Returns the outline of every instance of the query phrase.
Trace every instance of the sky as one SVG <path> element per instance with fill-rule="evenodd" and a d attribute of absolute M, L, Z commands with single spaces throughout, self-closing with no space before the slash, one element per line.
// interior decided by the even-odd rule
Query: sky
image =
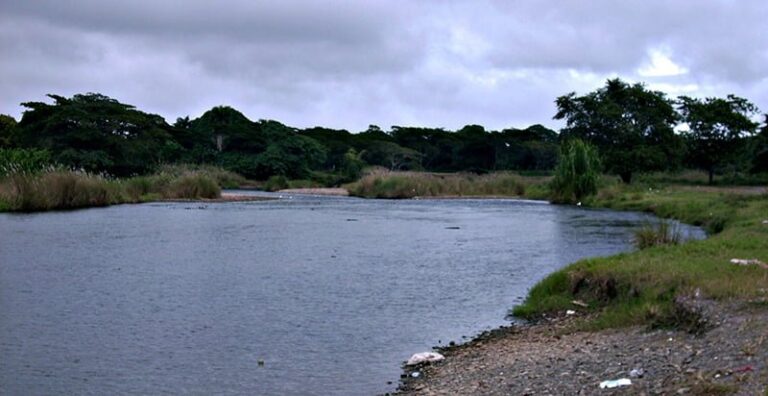
<path fill-rule="evenodd" d="M 242 0 L 122 0 L 0 0 L 0 112 L 20 119 L 23 101 L 47 101 L 46 93 L 68 96 L 95 91 L 172 121 L 181 116 L 197 117 L 215 105 L 231 105 L 253 120 L 272 119 L 300 128 L 319 126 L 361 131 L 372 123 L 386 129 L 392 125 L 438 127 L 454 130 L 470 123 L 496 130 L 539 123 L 555 129 L 563 125 L 553 119 L 556 97 L 570 93 L 585 94 L 603 86 L 607 78 L 619 77 L 669 94 L 707 97 L 734 94 L 750 100 L 768 113 L 768 0 L 627 0 L 561 1 L 430 0 L 264 1 Z"/>

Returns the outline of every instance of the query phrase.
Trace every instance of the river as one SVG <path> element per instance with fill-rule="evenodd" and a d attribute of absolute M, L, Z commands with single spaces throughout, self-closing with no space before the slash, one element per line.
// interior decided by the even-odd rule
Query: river
<path fill-rule="evenodd" d="M 343 197 L 284 196 L 279 200 L 231 203 L 155 203 L 36 214 L 0 214 L 0 394 L 329 394 L 354 395 L 383 393 L 396 389 L 401 363 L 411 355 L 508 323 L 504 316 L 540 278 L 577 259 L 631 250 L 632 229 L 653 218 L 643 214 L 583 209 L 522 200 L 367 200 Z M 701 238 L 701 230 L 683 227 L 683 232 Z"/>

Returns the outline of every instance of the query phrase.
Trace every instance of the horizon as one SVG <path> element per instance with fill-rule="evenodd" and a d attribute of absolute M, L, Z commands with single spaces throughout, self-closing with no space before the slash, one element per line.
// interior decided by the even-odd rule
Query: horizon
<path fill-rule="evenodd" d="M 556 97 L 572 92 L 582 95 L 601 87 L 606 79 L 618 77 L 628 82 L 640 82 L 669 96 L 722 97 L 731 94 L 751 100 L 764 112 L 768 107 L 768 40 L 763 33 L 763 22 L 768 16 L 768 3 L 755 0 L 735 4 L 716 1 L 667 3 L 663 1 L 543 5 L 534 1 L 426 2 L 401 4 L 396 7 L 385 1 L 348 4 L 342 1 L 306 2 L 293 5 L 231 1 L 211 6 L 203 2 L 185 2 L 184 7 L 146 1 L 115 5 L 83 0 L 64 6 L 53 0 L 0 4 L 0 91 L 0 112 L 21 119 L 21 102 L 45 100 L 47 92 L 69 97 L 77 93 L 98 92 L 170 121 L 187 116 L 195 118 L 217 105 L 233 106 L 251 119 L 270 119 L 303 129 L 317 126 L 361 132 L 370 124 L 384 126 L 404 125 L 455 130 L 474 123 L 493 131 L 539 124 L 558 131 L 563 124 L 553 119 Z"/>

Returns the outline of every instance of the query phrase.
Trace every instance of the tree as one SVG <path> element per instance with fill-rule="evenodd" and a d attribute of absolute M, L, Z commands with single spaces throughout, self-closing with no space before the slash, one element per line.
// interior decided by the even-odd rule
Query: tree
<path fill-rule="evenodd" d="M 163 150 L 157 150 L 173 139 L 169 132 L 170 127 L 162 117 L 137 110 L 132 106 L 100 94 L 90 93 L 75 95 L 71 98 L 54 95 L 48 95 L 55 103 L 32 102 L 22 103 L 27 109 L 17 127 L 17 141 L 19 146 L 29 148 L 39 148 L 49 150 L 57 163 L 96 172 L 107 172 L 114 175 L 123 176 L 147 172 L 156 164 L 165 160 L 162 156 Z"/>
<path fill-rule="evenodd" d="M 566 127 L 561 130 L 561 139 L 579 138 L 596 146 L 602 156 L 607 171 L 618 174 L 625 183 L 629 183 L 636 172 L 663 170 L 677 167 L 680 162 L 683 145 L 682 139 L 674 133 L 673 126 L 678 117 L 672 102 L 661 92 L 648 90 L 641 84 L 629 84 L 618 79 L 607 80 L 606 86 L 583 96 L 577 96 L 573 93 L 556 98 L 557 110 L 554 119 L 566 119 Z"/>
<path fill-rule="evenodd" d="M 753 152 L 752 165 L 751 172 L 768 172 L 768 113 L 764 117 L 764 123 L 760 133 L 755 138 Z"/>
<path fill-rule="evenodd" d="M 560 160 L 555 170 L 555 175 L 552 181 L 552 187 L 553 201 L 570 203 L 577 202 L 583 198 L 597 193 L 597 184 L 600 172 L 600 163 L 597 151 L 594 147 L 578 139 L 564 142 L 561 146 Z"/>
<path fill-rule="evenodd" d="M 12 117 L 4 114 L 0 114 L 0 148 L 7 147 L 11 147 L 13 139 L 17 124 L 17 121 Z"/>
<path fill-rule="evenodd" d="M 746 99 L 729 94 L 726 98 L 707 98 L 703 100 L 683 96 L 679 97 L 678 106 L 683 121 L 689 128 L 685 135 L 689 148 L 689 158 L 693 164 L 708 172 L 709 182 L 712 185 L 715 169 L 734 160 L 738 153 L 744 149 L 747 138 L 754 134 L 757 124 L 749 118 L 757 113 L 757 107 Z"/>

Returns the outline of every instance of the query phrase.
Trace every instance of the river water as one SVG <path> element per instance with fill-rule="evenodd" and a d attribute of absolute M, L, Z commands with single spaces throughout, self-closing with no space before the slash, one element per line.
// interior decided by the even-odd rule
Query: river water
<path fill-rule="evenodd" d="M 577 259 L 631 250 L 631 230 L 651 218 L 643 214 L 581 209 L 520 200 L 369 200 L 335 197 L 286 196 L 279 200 L 235 203 L 156 203 L 37 214 L 0 214 L 0 394 L 351 394 L 378 394 L 396 389 L 401 363 L 411 355 L 504 324 L 507 310 L 522 300 L 528 289 L 545 275 Z M 700 230 L 685 227 L 684 232 L 701 237 Z"/>

